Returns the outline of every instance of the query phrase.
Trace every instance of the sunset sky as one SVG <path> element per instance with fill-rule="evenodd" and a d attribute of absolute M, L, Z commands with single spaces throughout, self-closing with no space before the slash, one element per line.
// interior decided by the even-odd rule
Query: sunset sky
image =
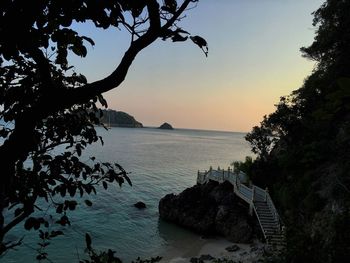
<path fill-rule="evenodd" d="M 201 50 L 190 41 L 183 43 L 175 43 L 159 40 L 140 54 L 134 62 L 124 83 L 119 87 L 105 94 L 109 108 L 124 111 L 132 115 L 146 126 L 157 126 L 167 121 L 177 128 L 186 128 L 248 132 L 262 120 L 263 115 L 271 113 L 280 96 L 288 94 L 302 85 L 304 79 L 312 71 L 314 63 L 301 57 L 299 49 L 312 43 L 315 30 L 312 25 L 312 14 L 324 1 L 317 0 L 201 0 L 195 9 L 188 11 L 187 16 L 179 25 L 194 35 L 199 35 L 205 38 L 209 45 L 209 55 L 207 59 Z M 103 77 L 115 68 L 129 43 L 128 35 L 122 31 L 115 30 L 99 31 L 85 25 L 80 27 L 80 32 L 95 39 L 96 46 L 90 49 L 88 57 L 82 60 L 76 57 L 72 61 L 78 71 L 84 73 L 90 82 Z"/>

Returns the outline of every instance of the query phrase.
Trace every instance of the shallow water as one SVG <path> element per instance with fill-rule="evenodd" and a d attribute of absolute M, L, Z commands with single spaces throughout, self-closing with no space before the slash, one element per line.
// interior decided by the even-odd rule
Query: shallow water
<path fill-rule="evenodd" d="M 113 128 L 107 131 L 98 127 L 98 132 L 103 138 L 105 143 L 103 147 L 98 144 L 89 147 L 85 153 L 86 158 L 93 155 L 100 160 L 119 163 L 128 171 L 133 184 L 132 188 L 125 183 L 122 188 L 112 187 L 105 191 L 99 191 L 97 195 L 89 197 L 94 203 L 92 207 L 82 206 L 70 214 L 71 226 L 64 229 L 65 236 L 57 237 L 47 249 L 50 259 L 54 262 L 76 262 L 84 257 L 84 238 L 86 231 L 92 235 L 94 248 L 110 248 L 115 251 L 120 258 L 128 262 L 139 256 L 144 258 L 163 254 L 172 249 L 181 249 L 181 245 L 192 244 L 196 242 L 201 242 L 199 236 L 181 228 L 169 224 L 158 219 L 158 201 L 165 195 L 169 193 L 177 193 L 195 184 L 197 171 L 208 169 L 211 164 L 214 168 L 219 167 L 227 167 L 232 161 L 243 160 L 246 155 L 251 155 L 248 144 L 245 142 L 243 133 L 190 130 L 161 130 L 150 128 L 139 129 L 121 128 Z M 37 244 L 39 240 L 35 231 L 24 231 L 23 227 L 17 227 L 11 234 L 13 238 L 24 236 L 24 244 L 16 251 L 10 251 L 4 257 L 0 257 L 0 262 L 35 262 Z M 139 210 L 132 206 L 138 201 L 146 202 L 147 209 Z"/>

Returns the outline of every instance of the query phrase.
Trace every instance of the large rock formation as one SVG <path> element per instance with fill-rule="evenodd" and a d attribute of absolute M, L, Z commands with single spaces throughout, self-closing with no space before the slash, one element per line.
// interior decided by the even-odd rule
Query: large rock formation
<path fill-rule="evenodd" d="M 119 127 L 138 128 L 142 128 L 143 126 L 141 122 L 136 121 L 134 117 L 126 113 L 121 111 L 109 110 L 101 110 L 103 111 L 103 115 L 101 119 L 101 122 L 108 126 L 115 127 Z"/>
<path fill-rule="evenodd" d="M 249 216 L 247 205 L 242 202 L 233 192 L 232 185 L 226 182 L 221 184 L 210 182 L 204 185 L 196 185 L 183 191 L 180 195 L 169 194 L 162 198 L 159 203 L 159 214 L 162 219 L 193 230 L 198 233 L 205 235 L 221 235 L 233 242 L 246 243 L 250 242 L 253 236 L 254 229 L 256 229 L 256 221 Z"/>

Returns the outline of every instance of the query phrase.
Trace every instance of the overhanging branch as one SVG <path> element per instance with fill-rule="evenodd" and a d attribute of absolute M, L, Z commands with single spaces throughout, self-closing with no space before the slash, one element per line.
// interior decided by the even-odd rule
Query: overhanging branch
<path fill-rule="evenodd" d="M 146 33 L 136 40 L 132 42 L 116 69 L 108 76 L 103 79 L 94 82 L 72 90 L 69 90 L 59 94 L 55 94 L 52 99 L 46 100 L 45 104 L 42 108 L 46 111 L 50 108 L 49 112 L 55 112 L 58 108 L 62 109 L 62 105 L 66 109 L 76 104 L 88 102 L 91 99 L 100 94 L 118 87 L 124 80 L 131 65 L 138 53 L 151 44 L 160 37 L 161 37 L 166 30 L 171 27 L 174 23 L 186 9 L 193 0 L 185 0 L 183 3 L 169 20 L 161 27 L 161 22 L 159 10 L 159 5 L 156 0 L 149 0 L 147 3 L 147 8 L 149 15 L 150 26 Z M 53 107 L 52 101 L 57 101 L 56 107 Z"/>

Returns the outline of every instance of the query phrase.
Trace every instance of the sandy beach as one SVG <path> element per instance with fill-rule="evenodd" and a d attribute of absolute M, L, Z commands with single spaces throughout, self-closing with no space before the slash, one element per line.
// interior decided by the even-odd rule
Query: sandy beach
<path fill-rule="evenodd" d="M 248 263 L 255 262 L 262 258 L 263 252 L 266 244 L 259 242 L 261 241 L 256 240 L 251 244 L 247 244 L 233 243 L 222 238 L 213 238 L 211 239 L 202 239 L 197 242 L 193 242 L 188 244 L 180 243 L 168 250 L 163 256 L 162 263 L 186 263 L 190 262 L 191 258 L 201 258 L 205 262 L 213 262 L 213 259 L 210 259 L 210 257 L 221 259 L 224 258 L 232 260 L 236 262 Z M 229 251 L 225 249 L 230 247 L 237 251 L 228 252 Z M 211 255 L 206 257 L 205 255 Z"/>

